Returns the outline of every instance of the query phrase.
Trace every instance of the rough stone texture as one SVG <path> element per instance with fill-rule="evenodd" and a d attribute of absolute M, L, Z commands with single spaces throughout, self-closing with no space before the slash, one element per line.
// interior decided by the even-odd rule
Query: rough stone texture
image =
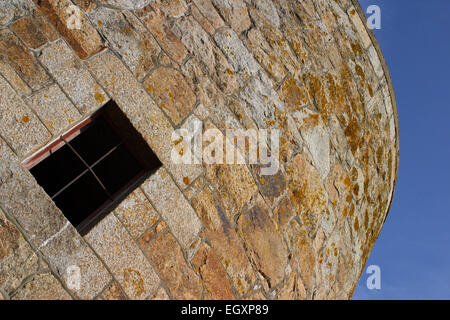
<path fill-rule="evenodd" d="M 59 133 L 81 118 L 81 114 L 67 98 L 61 90 L 56 84 L 55 84 L 43 89 L 25 100 L 30 107 L 38 116 L 52 134 L 55 135 Z"/>
<path fill-rule="evenodd" d="M 2 209 L 13 217 L 25 232 L 31 243 L 38 247 L 46 240 L 58 232 L 65 225 L 65 219 L 56 206 L 45 193 L 37 184 L 33 177 L 21 164 L 19 159 L 8 146 L 5 141 L 0 139 L 0 153 L 2 160 L 0 163 L 0 200 L 2 205 Z"/>
<path fill-rule="evenodd" d="M 100 300 L 126 300 L 127 296 L 125 295 L 117 282 L 113 282 L 112 284 L 108 286 L 105 290 L 98 298 Z"/>
<path fill-rule="evenodd" d="M 26 14 L 31 10 L 32 6 L 31 1 L 27 0 L 11 0 L 9 1 L 2 1 L 0 4 L 0 25 L 2 26 L 6 25 L 12 21 L 18 19 Z"/>
<path fill-rule="evenodd" d="M 209 0 L 193 0 L 194 5 L 190 7 L 194 18 L 200 22 L 207 32 L 208 31 L 211 35 L 214 31 L 214 30 L 224 25 L 224 22 L 217 11 L 214 8 L 212 4 Z M 202 16 L 204 20 L 202 22 Z"/>
<path fill-rule="evenodd" d="M 159 280 L 154 270 L 137 245 L 132 239 L 125 229 L 114 215 L 109 215 L 88 233 L 85 238 L 104 261 L 124 290 L 127 295 L 132 299 L 145 299 L 149 297 L 158 286 Z"/>
<path fill-rule="evenodd" d="M 17 292 L 12 298 L 14 300 L 71 300 L 70 296 L 63 288 L 56 278 L 52 274 L 46 273 L 48 274 L 40 274 L 35 276 L 20 289 Z"/>
<path fill-rule="evenodd" d="M 356 0 L 175 0 L 71 0 L 13 0 L 0 2 L 0 257 L 0 291 L 4 299 L 129 299 L 349 299 L 384 223 L 392 201 L 398 168 L 398 121 L 394 94 L 388 70 L 373 33 L 366 29 L 364 15 Z M 164 165 L 111 212 L 84 238 L 79 235 L 21 163 L 58 132 L 68 129 L 110 100 L 114 99 Z M 223 136 L 228 129 L 278 129 L 280 133 L 280 170 L 271 176 L 262 176 L 260 164 L 176 164 L 171 159 L 172 150 L 184 150 L 179 136 L 171 137 L 175 129 L 191 129 L 197 120 L 203 121 L 203 131 L 216 128 Z M 79 265 L 82 278 L 80 291 L 68 287 L 67 267 Z M 68 28 L 71 13 L 65 10 L 73 4 L 81 8 L 81 29 Z M 233 139 L 221 136 L 228 145 L 234 145 Z M 204 145 L 213 142 L 205 138 Z"/>
<path fill-rule="evenodd" d="M 170 68 L 160 67 L 153 72 L 143 83 L 146 89 L 154 99 L 168 115 L 175 125 L 177 125 L 191 112 L 196 100 L 195 96 L 190 87 L 188 86 L 181 73 Z"/>
<path fill-rule="evenodd" d="M 40 61 L 49 71 L 73 102 L 78 109 L 84 114 L 89 113 L 101 106 L 107 101 L 107 97 L 104 91 L 95 81 L 86 69 L 76 57 L 64 41 L 59 40 L 44 48 L 40 57 Z"/>
<path fill-rule="evenodd" d="M 233 29 L 238 34 L 248 29 L 251 23 L 246 4 L 241 0 L 213 0 L 214 4 L 219 7 L 220 12 L 225 18 L 229 24 Z"/>
<path fill-rule="evenodd" d="M 166 290 L 164 288 L 160 288 L 150 299 L 151 300 L 169 300 L 169 296 L 167 294 Z"/>
<path fill-rule="evenodd" d="M 172 235 L 168 233 L 163 233 L 158 235 L 145 250 L 147 255 L 153 264 L 156 270 L 168 288 L 172 296 L 176 299 L 190 299 L 199 298 L 202 293 L 202 286 L 200 282 L 200 279 L 184 260 L 183 253 L 180 246 Z"/>
<path fill-rule="evenodd" d="M 111 276 L 103 264 L 98 258 L 96 254 L 86 243 L 83 239 L 67 221 L 66 224 L 56 233 L 50 237 L 39 246 L 41 252 L 47 259 L 50 265 L 55 268 L 62 282 L 67 284 L 68 280 L 68 268 L 75 266 L 79 268 L 81 281 L 80 288 L 72 288 L 71 292 L 76 297 L 82 299 L 92 299 L 97 296 L 106 285 L 111 280 Z"/>
<path fill-rule="evenodd" d="M 114 211 L 114 213 L 128 231 L 133 238 L 138 238 L 147 230 L 154 225 L 155 225 L 159 217 L 157 213 L 153 208 L 143 193 L 140 189 L 137 189 L 124 200 L 121 203 Z"/>
<path fill-rule="evenodd" d="M 189 50 L 200 62 L 203 68 L 207 70 L 208 75 L 222 88 L 228 93 L 235 91 L 238 87 L 236 77 L 232 69 L 232 67 L 221 50 L 210 41 L 208 34 L 193 17 L 185 17 L 187 18 L 177 20 L 176 27 L 177 34 L 179 34 L 180 38 L 183 43 Z"/>
<path fill-rule="evenodd" d="M 19 230 L 5 217 L 4 213 L 0 209 L 0 289 L 9 294 L 9 295 L 30 275 L 39 270 L 39 263 L 38 258 L 30 246 L 25 240 Z"/>
<path fill-rule="evenodd" d="M 77 7 L 77 11 L 73 11 L 73 3 L 69 0 L 34 0 L 36 4 L 68 42 L 73 49 L 80 58 L 83 59 L 99 51 L 102 47 L 101 37 L 93 27 L 91 23 L 83 12 Z M 74 22 L 74 18 L 80 21 L 78 23 Z"/>
<path fill-rule="evenodd" d="M 83 10 L 83 11 L 87 13 L 96 8 L 97 6 L 96 0 L 73 0 L 73 2 Z"/>
<path fill-rule="evenodd" d="M 36 89 L 40 88 L 45 82 L 49 81 L 49 78 L 45 71 L 30 51 L 26 49 L 16 36 L 12 32 L 7 29 L 0 30 L 0 57 L 8 62 L 31 88 Z"/>
<path fill-rule="evenodd" d="M 135 12 L 138 16 L 152 33 L 163 49 L 170 54 L 173 59 L 180 63 L 183 61 L 187 54 L 187 50 L 186 49 L 178 37 L 174 33 L 170 27 L 165 19 L 164 13 L 160 11 L 156 3 L 151 3 L 153 4 Z"/>
<path fill-rule="evenodd" d="M 101 32 L 108 41 L 111 48 L 119 54 L 138 80 L 142 80 L 145 75 L 153 68 L 161 50 L 151 34 L 145 28 L 139 20 L 134 15 L 127 11 L 118 11 L 106 8 L 100 8 L 89 13 L 90 20 L 94 21 Z"/>
<path fill-rule="evenodd" d="M 147 5 L 154 0 L 100 0 L 100 2 L 122 9 L 131 9 L 133 10 L 141 8 Z"/>
<path fill-rule="evenodd" d="M 7 141 L 16 152 L 21 156 L 27 154 L 37 147 L 43 145 L 49 139 L 49 133 L 36 116 L 31 110 L 27 108 L 23 101 L 3 78 L 0 78 L 0 94 L 2 98 L 0 101 L 0 110 L 1 114 L 0 123 L 0 136 L 7 137 Z"/>
<path fill-rule="evenodd" d="M 243 239 L 250 257 L 256 269 L 264 279 L 269 288 L 278 285 L 282 280 L 284 276 L 284 269 L 279 266 L 286 266 L 288 253 L 284 244 L 282 236 L 277 232 L 276 227 L 270 217 L 268 208 L 260 195 L 253 204 L 243 212 L 238 221 L 239 228 L 239 232 Z M 271 259 L 266 259 L 267 256 L 271 256 Z"/>
<path fill-rule="evenodd" d="M 39 29 L 37 27 L 33 22 L 31 17 L 27 16 L 16 22 L 10 27 L 30 48 L 35 49 L 45 44 L 48 40 L 44 33 Z"/>
<path fill-rule="evenodd" d="M 28 85 L 22 80 L 14 69 L 6 62 L 4 58 L 0 58 L 0 72 L 3 76 L 9 83 L 17 92 L 20 95 L 27 95 L 31 94 L 32 91 Z"/>
<path fill-rule="evenodd" d="M 207 187 L 192 199 L 193 208 L 197 211 L 205 229 L 205 233 L 211 244 L 225 268 L 236 290 L 240 296 L 249 292 L 256 279 L 250 263 L 240 239 L 233 226 L 233 220 L 228 220 L 220 204 L 220 200 L 213 197 L 212 193 Z"/>
<path fill-rule="evenodd" d="M 185 248 L 189 246 L 195 239 L 201 227 L 201 223 L 195 212 L 181 192 L 177 187 L 165 169 L 159 169 L 156 173 L 147 180 L 143 185 L 143 190 L 152 202 L 156 209 L 167 223 L 170 229 Z"/>
<path fill-rule="evenodd" d="M 234 299 L 232 289 L 224 269 L 218 258 L 209 246 L 203 243 L 193 258 L 192 262 L 196 270 L 200 275 L 205 284 L 208 294 L 214 299 L 225 300 Z"/>

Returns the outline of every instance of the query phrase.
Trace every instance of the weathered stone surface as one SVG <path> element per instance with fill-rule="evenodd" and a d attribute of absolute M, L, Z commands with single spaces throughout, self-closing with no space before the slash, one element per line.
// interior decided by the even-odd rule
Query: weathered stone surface
<path fill-rule="evenodd" d="M 301 278 L 306 289 L 308 298 L 310 297 L 315 286 L 318 264 L 323 262 L 315 253 L 310 239 L 305 229 L 294 219 L 289 225 L 287 233 L 288 233 L 288 241 L 291 249 L 294 253 L 296 262 L 299 268 Z"/>
<path fill-rule="evenodd" d="M 139 238 L 142 234 L 156 223 L 159 217 L 143 193 L 140 189 L 137 189 L 124 200 L 121 203 L 114 211 L 114 213 L 128 231 L 133 238 Z"/>
<path fill-rule="evenodd" d="M 298 155 L 294 159 L 291 164 L 287 169 L 288 176 L 290 181 L 288 183 L 290 187 L 289 196 L 300 219 L 308 231 L 310 237 L 314 234 L 320 224 L 329 231 L 333 228 L 332 221 L 334 221 L 328 207 L 328 195 L 318 172 L 316 168 L 302 155 Z"/>
<path fill-rule="evenodd" d="M 297 121 L 299 130 L 312 156 L 315 166 L 318 170 L 321 178 L 324 179 L 327 177 L 330 170 L 330 138 L 326 126 L 321 117 L 320 114 L 313 112 L 306 108 L 300 110 L 295 112 L 293 116 Z"/>
<path fill-rule="evenodd" d="M 236 77 L 235 77 L 225 85 L 221 79 L 218 85 L 207 76 L 207 73 L 202 71 L 200 64 L 193 59 L 191 59 L 184 65 L 183 72 L 189 80 L 190 79 L 195 80 L 195 82 L 191 82 L 197 96 L 200 104 L 202 104 L 206 111 L 203 115 L 199 115 L 199 117 L 204 119 L 209 116 L 211 121 L 220 129 L 224 130 L 228 128 L 238 128 L 240 127 L 227 104 L 232 102 L 238 104 L 238 102 L 233 98 L 225 95 L 226 92 L 231 92 L 236 89 L 238 85 Z M 224 64 L 218 63 L 219 66 Z M 225 57 L 222 58 L 227 62 L 226 61 Z M 230 78 L 225 78 L 229 80 Z"/>
<path fill-rule="evenodd" d="M 48 196 L 37 184 L 33 177 L 21 164 L 17 157 L 3 140 L 0 139 L 0 154 L 2 158 L 0 169 L 0 201 L 4 210 L 6 210 L 18 223 L 24 230 L 35 247 L 39 247 L 44 241 L 53 235 L 64 226 L 65 220 L 63 216 Z"/>
<path fill-rule="evenodd" d="M 213 299 L 226 300 L 234 299 L 231 286 L 227 278 L 227 276 L 223 267 L 217 256 L 207 244 L 203 243 L 196 253 L 192 260 L 192 262 L 196 270 L 200 275 L 205 284 L 206 289 Z"/>
<path fill-rule="evenodd" d="M 241 210 L 244 206 L 258 190 L 249 170 L 245 165 L 206 165 L 206 177 L 215 188 L 215 192 L 221 196 L 227 213 L 232 221 L 234 215 Z"/>
<path fill-rule="evenodd" d="M 32 9 L 32 5 L 31 1 L 27 0 L 12 0 L 8 1 L 2 1 L 0 4 L 0 26 L 6 25 L 12 21 L 16 20 L 25 15 Z"/>
<path fill-rule="evenodd" d="M 104 91 L 95 81 L 83 65 L 78 60 L 68 46 L 61 39 L 44 48 L 39 59 L 44 66 L 45 66 L 82 113 L 89 113 L 101 106 L 107 101 L 107 97 Z"/>
<path fill-rule="evenodd" d="M 247 0 L 247 2 L 249 2 L 258 9 L 273 26 L 278 28 L 280 25 L 280 19 L 274 2 L 270 0 L 253 0 L 249 1 Z"/>
<path fill-rule="evenodd" d="M 0 31 L 0 57 L 8 62 L 31 88 L 36 89 L 40 88 L 45 82 L 49 81 L 49 78 L 44 69 L 39 64 L 31 52 L 26 49 L 15 35 L 11 31 L 4 29 Z"/>
<path fill-rule="evenodd" d="M 29 86 L 23 81 L 12 67 L 8 64 L 4 58 L 0 58 L 0 72 L 3 76 L 9 83 L 17 92 L 20 95 L 28 95 L 32 92 Z"/>
<path fill-rule="evenodd" d="M 159 288 L 157 292 L 149 299 L 151 300 L 169 300 L 169 297 L 165 289 L 161 287 L 162 288 Z"/>
<path fill-rule="evenodd" d="M 59 38 L 61 36 L 60 35 L 56 30 L 52 24 L 48 20 L 45 16 L 38 8 L 34 7 L 31 13 L 32 21 L 35 26 L 42 32 L 43 32 L 48 40 L 49 41 L 53 41 Z"/>
<path fill-rule="evenodd" d="M 87 13 L 95 9 L 97 6 L 96 0 L 73 0 L 74 3 Z"/>
<path fill-rule="evenodd" d="M 287 258 L 288 254 L 281 235 L 276 229 L 275 225 L 269 214 L 269 210 L 261 196 L 258 196 L 255 202 L 249 205 L 249 208 L 242 213 L 238 221 L 239 231 L 245 242 L 248 251 L 255 268 L 262 276 L 267 283 L 269 288 L 277 285 L 284 278 L 284 268 L 287 263 Z"/>
<path fill-rule="evenodd" d="M 309 94 L 303 82 L 299 83 L 292 77 L 290 77 L 285 80 L 281 86 L 280 95 L 289 111 L 293 113 L 301 111 L 302 107 L 306 106 L 309 102 Z"/>
<path fill-rule="evenodd" d="M 35 49 L 45 44 L 48 40 L 44 33 L 39 29 L 37 27 L 33 22 L 31 17 L 27 16 L 15 22 L 11 27 L 11 28 L 25 43 L 27 45 L 31 48 Z"/>
<path fill-rule="evenodd" d="M 56 84 L 50 86 L 41 90 L 25 100 L 28 105 L 38 116 L 52 134 L 55 135 L 66 129 L 73 123 L 81 118 L 81 114 L 67 98 L 61 90 Z"/>
<path fill-rule="evenodd" d="M 115 281 L 105 289 L 105 291 L 97 298 L 100 300 L 126 300 L 128 299 L 120 287 L 120 285 Z"/>
<path fill-rule="evenodd" d="M 187 54 L 187 50 L 186 49 L 178 37 L 174 33 L 170 27 L 165 19 L 164 15 L 159 9 L 155 2 L 152 6 L 148 6 L 135 12 L 139 18 L 140 18 L 150 31 L 155 37 L 158 42 L 174 60 L 180 63 L 183 61 Z"/>
<path fill-rule="evenodd" d="M 186 11 L 188 6 L 187 5 L 185 1 L 186 0 L 156 0 L 155 2 L 164 14 L 169 17 L 178 17 L 183 15 Z"/>
<path fill-rule="evenodd" d="M 204 226 L 206 235 L 210 242 L 212 247 L 218 256 L 238 293 L 242 295 L 251 290 L 252 283 L 256 280 L 243 246 L 232 224 L 232 220 L 228 220 L 218 199 L 214 199 L 210 190 L 206 188 L 192 199 L 192 203 L 200 218 Z"/>
<path fill-rule="evenodd" d="M 305 289 L 302 281 L 300 277 L 294 272 L 293 271 L 284 287 L 281 289 L 279 294 L 276 299 L 283 300 L 292 300 L 296 299 L 300 300 L 304 300 L 307 298 Z"/>
<path fill-rule="evenodd" d="M 149 297 L 158 286 L 159 280 L 153 268 L 146 259 L 142 252 L 114 215 L 111 214 L 104 219 L 85 236 L 85 238 L 106 264 L 122 287 L 128 296 L 132 299 L 145 299 Z"/>
<path fill-rule="evenodd" d="M 153 72 L 143 83 L 146 89 L 155 100 L 171 119 L 175 125 L 178 125 L 192 110 L 196 101 L 196 98 L 190 87 L 187 84 L 180 72 L 170 68 L 164 67 L 160 67 Z"/>
<path fill-rule="evenodd" d="M 200 283 L 200 279 L 188 265 L 184 259 L 181 248 L 172 235 L 168 233 L 163 233 L 158 235 L 156 239 L 144 250 L 151 261 L 159 275 L 166 285 L 174 299 L 192 299 L 200 297 L 202 292 L 202 287 Z"/>
<path fill-rule="evenodd" d="M 366 28 L 359 15 L 358 15 L 354 6 L 351 6 L 347 11 L 348 14 L 355 27 L 356 28 L 364 46 L 364 48 L 368 48 L 372 43 L 372 42 L 366 29 Z"/>
<path fill-rule="evenodd" d="M 154 0 L 99 0 L 103 3 L 122 9 L 128 9 L 135 10 L 143 7 L 147 5 L 153 1 Z"/>
<path fill-rule="evenodd" d="M 207 30 L 209 28 L 204 25 L 206 24 L 201 22 L 203 21 L 199 21 L 205 29 L 211 34 L 215 31 L 214 30 L 223 26 L 224 22 L 217 11 L 215 9 L 210 0 L 195 0 L 192 2 L 196 5 L 191 7 L 192 13 L 194 17 L 198 20 L 200 20 L 199 14 L 204 17 L 211 26 L 211 30 Z M 198 14 L 194 13 L 198 9 Z"/>
<path fill-rule="evenodd" d="M 0 121 L 0 133 L 2 137 L 7 137 L 7 142 L 18 154 L 22 156 L 27 154 L 49 140 L 50 134 L 31 110 L 27 108 L 23 101 L 3 78 L 0 77 L 0 95 L 3 99 L 0 99 L 0 110 L 1 114 Z"/>
<path fill-rule="evenodd" d="M 284 231 L 286 227 L 291 218 L 295 217 L 297 213 L 291 202 L 290 198 L 288 196 L 284 196 L 279 202 L 276 206 L 273 211 L 274 215 L 274 218 L 278 225 L 279 226 L 280 226 Z"/>
<path fill-rule="evenodd" d="M 72 293 L 77 297 L 84 299 L 92 299 L 99 294 L 106 285 L 111 280 L 111 276 L 105 267 L 92 250 L 83 239 L 70 224 L 69 221 L 57 232 L 42 243 L 39 248 L 51 266 L 56 269 L 61 280 L 68 285 L 70 268 L 76 267 L 79 268 L 81 281 L 79 289 L 75 288 L 71 289 Z"/>
<path fill-rule="evenodd" d="M 290 114 L 286 110 L 285 106 L 276 92 L 270 79 L 261 69 L 256 74 L 250 78 L 245 87 L 240 91 L 239 95 L 246 103 L 246 107 L 244 111 L 248 117 L 252 119 L 260 129 L 268 129 L 273 128 L 279 130 L 280 137 L 279 140 L 279 160 L 283 162 L 288 162 L 295 154 L 301 150 L 303 144 L 303 140 L 297 128 L 296 122 Z"/>
<path fill-rule="evenodd" d="M 330 201 L 331 201 L 336 212 L 337 213 L 345 217 L 348 215 L 348 207 L 352 201 L 353 185 L 351 180 L 349 176 L 340 163 L 335 163 L 337 164 L 332 165 L 330 173 L 325 183 L 329 196 Z"/>
<path fill-rule="evenodd" d="M 280 82 L 288 74 L 284 66 L 278 60 L 269 43 L 264 37 L 264 36 L 258 29 L 252 28 L 248 33 L 248 38 L 245 42 L 246 47 L 251 51 L 255 58 L 276 81 Z"/>
<path fill-rule="evenodd" d="M 241 77 L 245 80 L 252 76 L 261 68 L 254 58 L 249 52 L 237 35 L 233 30 L 229 29 L 222 29 L 215 34 L 214 38 L 218 46 L 220 47 L 227 57 L 233 68 L 233 71 L 241 75 Z"/>
<path fill-rule="evenodd" d="M 83 12 L 69 0 L 42 0 L 40 1 L 34 0 L 36 4 L 68 42 L 72 48 L 81 59 L 83 59 L 99 51 L 102 47 L 101 37 L 91 24 Z"/>
<path fill-rule="evenodd" d="M 375 49 L 372 44 L 372 46 L 370 46 L 367 52 L 368 52 L 368 54 L 370 61 L 371 62 L 375 72 L 378 77 L 382 77 L 384 73 L 381 63 L 381 62 Z"/>
<path fill-rule="evenodd" d="M 112 49 L 119 54 L 138 80 L 142 80 L 147 73 L 154 67 L 161 49 L 152 36 L 135 16 L 127 11 L 118 11 L 103 7 L 89 13 L 89 18 L 95 23 L 109 43 Z"/>
<path fill-rule="evenodd" d="M 261 165 L 252 165 L 250 168 L 255 178 L 259 191 L 266 201 L 271 206 L 278 201 L 285 192 L 287 187 L 285 173 L 281 167 L 275 174 L 269 175 L 263 175 L 261 172 Z"/>
<path fill-rule="evenodd" d="M 235 91 L 238 87 L 237 79 L 232 69 L 232 67 L 218 47 L 210 41 L 208 33 L 204 31 L 200 25 L 191 16 L 186 18 L 177 20 L 176 25 L 176 30 L 179 35 L 181 40 L 189 51 L 201 64 L 203 68 L 207 70 L 207 74 L 215 81 L 224 92 L 229 93 Z"/>
<path fill-rule="evenodd" d="M 49 273 L 44 274 L 40 274 L 35 276 L 20 289 L 17 292 L 12 298 L 14 300 L 71 300 L 71 296 L 67 293 L 55 277 Z"/>
<path fill-rule="evenodd" d="M 181 243 L 184 248 L 188 247 L 195 239 L 201 228 L 201 223 L 192 207 L 175 184 L 165 169 L 159 169 L 155 174 L 148 179 L 142 186 L 143 190 L 152 202 L 156 209 L 167 223 L 169 227 L 177 239 Z"/>
<path fill-rule="evenodd" d="M 251 22 L 248 14 L 248 10 L 243 0 L 213 0 L 213 3 L 218 6 L 221 13 L 225 18 L 229 24 L 233 29 L 238 34 L 246 30 L 250 27 Z"/>
<path fill-rule="evenodd" d="M 30 275 L 38 271 L 39 267 L 39 263 L 38 258 L 30 246 L 25 240 L 17 228 L 9 221 L 6 218 L 2 211 L 0 209 L 0 289 L 10 294 L 19 287 L 23 280 Z"/>

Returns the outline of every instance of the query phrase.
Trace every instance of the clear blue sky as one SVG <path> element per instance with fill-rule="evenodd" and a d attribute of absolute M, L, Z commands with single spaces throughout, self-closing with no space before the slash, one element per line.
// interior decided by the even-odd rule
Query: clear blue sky
<path fill-rule="evenodd" d="M 365 269 L 355 293 L 354 299 L 450 299 L 450 120 L 450 0 L 359 0 L 364 12 L 369 5 L 379 5 L 381 9 L 382 29 L 375 32 L 390 70 L 397 99 L 400 127 L 400 167 L 394 202 L 384 227 L 373 249 L 366 267 L 372 264 L 379 265 L 381 269 L 381 290 L 368 290 L 366 286 L 367 276 Z"/>

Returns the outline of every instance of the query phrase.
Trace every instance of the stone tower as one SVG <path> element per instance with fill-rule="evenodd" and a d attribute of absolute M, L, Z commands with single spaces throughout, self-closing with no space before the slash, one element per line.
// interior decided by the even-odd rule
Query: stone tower
<path fill-rule="evenodd" d="M 398 167 L 398 124 L 395 100 L 389 72 L 373 33 L 366 28 L 364 15 L 356 0 L 16 0 L 0 2 L 0 299 L 350 299 L 383 224 L 392 202 Z M 113 100 L 163 165 L 138 185 L 86 233 L 81 235 L 30 172 L 29 160 L 45 153 L 52 144 Z M 274 174 L 263 175 L 259 164 L 175 163 L 171 154 L 179 142 L 171 138 L 175 129 L 188 128 L 200 122 L 202 130 L 217 129 L 229 143 L 227 129 L 279 131 L 279 168 Z M 251 151 L 237 149 L 246 156 Z"/>

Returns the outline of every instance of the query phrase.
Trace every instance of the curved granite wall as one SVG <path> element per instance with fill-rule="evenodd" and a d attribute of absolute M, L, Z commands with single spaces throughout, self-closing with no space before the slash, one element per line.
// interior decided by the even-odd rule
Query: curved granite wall
<path fill-rule="evenodd" d="M 398 125 L 395 100 L 388 71 L 373 34 L 366 30 L 362 11 L 356 1 L 344 0 L 154 0 L 58 0 L 16 0 L 1 3 L 0 28 L 0 294 L 5 299 L 126 299 L 240 298 L 259 299 L 347 299 L 351 297 L 369 254 L 386 218 L 393 196 L 398 164 Z M 110 99 L 114 99 L 161 160 L 164 165 L 83 238 L 78 234 L 22 164 L 29 156 L 105 104 Z M 190 128 L 200 120 L 204 130 L 214 128 L 225 134 L 227 129 L 278 129 L 280 133 L 280 169 L 273 175 L 262 176 L 259 165 L 174 164 L 170 153 L 178 142 L 170 140 L 174 129 Z M 74 266 L 80 271 L 80 286 L 74 285 L 70 273 Z"/>

